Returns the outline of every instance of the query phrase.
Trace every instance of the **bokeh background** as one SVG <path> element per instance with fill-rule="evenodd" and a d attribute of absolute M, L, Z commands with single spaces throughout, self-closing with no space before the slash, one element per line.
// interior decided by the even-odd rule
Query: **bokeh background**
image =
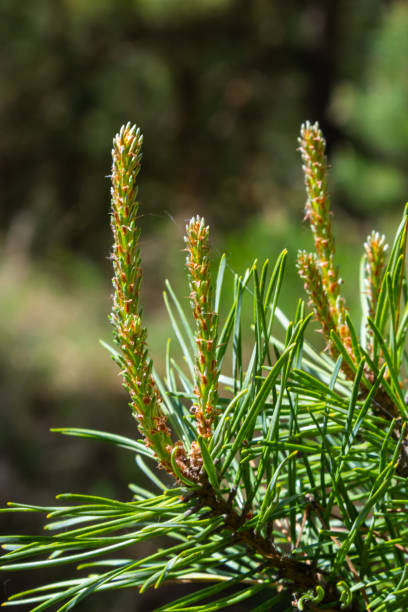
<path fill-rule="evenodd" d="M 284 246 L 290 253 L 282 304 L 291 315 L 302 289 L 293 268 L 297 249 L 310 245 L 310 236 L 303 222 L 304 191 L 296 139 L 302 120 L 319 120 L 327 139 L 331 166 L 330 183 L 340 266 L 348 298 L 356 309 L 358 269 L 363 237 L 375 226 L 391 239 L 408 192 L 408 4 L 394 0 L 312 0 L 290 2 L 275 0 L 41 0 L 34 2 L 0 1 L 0 207 L 0 391 L 1 397 L 0 458 L 0 499 L 52 504 L 57 491 L 74 491 L 129 498 L 128 482 L 142 479 L 131 456 L 95 442 L 66 438 L 49 432 L 51 426 L 80 426 L 137 435 L 115 367 L 98 340 L 110 341 L 109 314 L 111 288 L 109 210 L 110 151 L 113 134 L 128 120 L 141 126 L 145 139 L 140 189 L 144 274 L 143 301 L 152 354 L 160 371 L 169 328 L 162 301 L 163 280 L 169 276 L 181 297 L 187 294 L 183 266 L 182 239 L 185 222 L 194 213 L 205 215 L 212 228 L 215 260 L 222 251 L 228 253 L 230 269 L 240 272 L 256 257 L 274 259 Z M 166 598 L 164 590 L 141 599 L 133 592 L 86 601 L 80 610 L 149 610 Z M 39 579 L 12 574 L 1 581 L 0 598 Z M 40 529 L 38 520 L 2 515 L 2 530 Z"/>

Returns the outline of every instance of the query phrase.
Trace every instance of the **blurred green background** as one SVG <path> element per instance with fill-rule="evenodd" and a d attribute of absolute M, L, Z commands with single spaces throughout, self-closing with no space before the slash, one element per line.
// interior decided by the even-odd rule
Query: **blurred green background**
<path fill-rule="evenodd" d="M 141 478 L 131 456 L 94 443 L 49 434 L 50 426 L 85 426 L 134 436 L 136 431 L 117 372 L 98 340 L 110 341 L 109 314 L 111 288 L 109 210 L 110 149 L 113 135 L 125 121 L 137 122 L 146 137 L 140 189 L 144 273 L 143 300 L 152 353 L 159 371 L 169 330 L 161 296 L 165 277 L 170 277 L 180 296 L 187 295 L 183 267 L 182 239 L 185 222 L 193 213 L 203 214 L 211 225 L 216 260 L 221 252 L 228 252 L 230 270 L 241 271 L 255 258 L 274 258 L 286 246 L 290 254 L 281 303 L 291 316 L 302 287 L 293 268 L 297 249 L 310 245 L 310 235 L 303 223 L 304 190 L 296 139 L 302 120 L 319 120 L 327 139 L 331 168 L 330 182 L 340 265 L 347 295 L 356 311 L 358 267 L 363 237 L 375 226 L 391 239 L 408 192 L 408 4 L 402 1 L 356 0 L 287 2 L 274 0 L 39 0 L 35 2 L 1 1 L 0 28 L 3 52 L 0 58 L 0 288 L 0 384 L 1 388 L 0 471 L 1 505 L 9 499 L 51 504 L 56 491 L 74 491 L 129 497 L 127 483 Z M 133 592 L 105 599 L 106 610 L 149 610 L 166 596 L 161 592 L 139 600 Z M 2 597 L 27 584 L 19 575 L 2 580 Z M 2 529 L 40 528 L 20 518 L 3 517 Z M 82 605 L 83 610 L 101 609 L 97 598 Z"/>

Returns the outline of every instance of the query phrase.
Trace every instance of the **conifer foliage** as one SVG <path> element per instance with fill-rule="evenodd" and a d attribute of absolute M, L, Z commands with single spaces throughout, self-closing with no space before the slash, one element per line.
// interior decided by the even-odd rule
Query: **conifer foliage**
<path fill-rule="evenodd" d="M 308 314 L 301 299 L 288 317 L 277 307 L 287 255 L 284 250 L 275 262 L 253 263 L 242 276 L 235 275 L 232 296 L 223 289 L 227 261 L 223 255 L 214 276 L 211 272 L 209 229 L 203 218 L 195 217 L 186 226 L 185 245 L 189 298 L 180 302 L 168 282 L 165 301 L 184 359 L 178 364 L 167 351 L 165 378 L 160 380 L 150 359 L 140 300 L 142 271 L 139 244 L 137 177 L 140 168 L 142 138 L 138 129 L 128 124 L 115 136 L 113 150 L 111 223 L 114 239 L 112 254 L 114 273 L 112 322 L 116 347 L 110 349 L 121 371 L 141 437 L 128 438 L 105 432 L 72 428 L 58 429 L 59 433 L 106 441 L 137 455 L 137 463 L 152 483 L 148 490 L 131 484 L 132 498 L 126 501 L 76 494 L 58 495 L 59 505 L 46 507 L 11 502 L 3 512 L 41 512 L 48 516 L 45 535 L 7 535 L 0 538 L 5 552 L 0 561 L 2 572 L 41 568 L 76 564 L 71 579 L 50 583 L 11 596 L 6 606 L 25 604 L 33 611 L 68 610 L 93 593 L 127 587 L 142 591 L 171 582 L 197 582 L 197 590 L 157 609 L 162 612 L 223 610 L 243 602 L 249 611 L 283 610 L 401 612 L 408 608 L 407 552 L 408 459 L 406 387 L 408 315 L 408 294 L 405 259 L 408 216 L 407 208 L 390 249 L 379 234 L 373 231 L 362 248 L 360 274 L 362 317 L 358 325 L 350 319 L 335 258 L 335 245 L 331 224 L 324 139 L 318 124 L 304 123 L 299 139 L 307 192 L 306 213 L 314 238 L 315 252 L 299 252 L 297 264 L 313 314 Z M 313 317 L 319 322 L 328 349 L 321 354 L 304 338 Z M 153 553 L 132 558 L 135 543 L 166 537 Z M 250 303 L 254 318 L 249 330 L 242 327 L 243 303 Z M 243 341 L 253 343 L 249 358 L 244 360 Z M 174 483 L 167 487 L 159 476 L 166 471 Z M 228 304 L 225 317 L 220 314 L 220 304 Z"/>

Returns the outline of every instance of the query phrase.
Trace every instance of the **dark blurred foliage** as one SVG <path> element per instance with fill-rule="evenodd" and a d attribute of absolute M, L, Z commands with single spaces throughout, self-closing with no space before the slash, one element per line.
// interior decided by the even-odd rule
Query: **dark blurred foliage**
<path fill-rule="evenodd" d="M 280 247 L 290 246 L 292 255 L 299 243 L 304 195 L 296 142 L 300 121 L 318 119 L 328 140 L 335 208 L 371 230 L 372 218 L 397 214 L 408 192 L 408 7 L 405 1 L 377 0 L 298 0 L 39 0 L 32 2 L 0 1 L 0 186 L 1 196 L 0 239 L 1 263 L 0 386 L 2 409 L 0 474 L 1 504 L 10 498 L 49 504 L 55 492 L 67 490 L 128 497 L 127 482 L 141 477 L 129 456 L 91 442 L 63 438 L 47 433 L 50 426 L 77 425 L 134 435 L 135 429 L 113 365 L 96 344 L 99 336 L 110 338 L 105 316 L 109 310 L 109 175 L 111 139 L 122 123 L 130 121 L 140 125 L 145 137 L 143 169 L 140 180 L 146 241 L 143 252 L 147 314 L 153 309 L 164 273 L 156 267 L 164 263 L 173 271 L 168 239 L 180 249 L 183 220 L 194 213 L 204 214 L 236 254 L 236 265 L 253 245 L 269 255 L 268 236 Z M 140 600 L 132 592 L 104 600 L 104 610 L 148 610 L 166 599 L 165 591 Z M 25 576 L 13 576 L 4 581 L 2 596 L 26 585 Z M 5 518 L 5 529 L 40 528 L 25 521 Z M 149 339 L 163 347 L 164 328 L 157 322 Z M 99 599 L 82 604 L 84 610 L 101 609 Z"/>
<path fill-rule="evenodd" d="M 393 31 L 373 49 L 373 37 L 388 19 L 389 10 L 398 13 L 397 4 L 380 0 L 281 2 L 270 0 L 99 0 L 59 0 L 22 3 L 3 0 L 0 7 L 0 27 L 3 49 L 0 64 L 0 145 L 2 205 L 1 230 L 6 231 L 22 214 L 30 230 L 33 251 L 44 253 L 54 246 L 81 250 L 99 258 L 107 243 L 107 216 L 109 152 L 112 135 L 125 120 L 139 123 L 145 135 L 142 196 L 152 214 L 204 212 L 220 228 L 231 228 L 266 206 L 275 206 L 301 178 L 295 146 L 300 120 L 319 119 L 331 148 L 347 152 L 342 177 L 347 174 L 347 163 L 358 171 L 358 164 L 381 162 L 406 169 L 407 138 L 403 137 L 398 120 L 406 123 L 405 114 L 395 120 L 392 101 L 384 114 L 391 114 L 382 130 L 372 130 L 381 113 L 366 114 L 366 101 L 359 88 L 368 87 L 368 93 L 377 85 L 382 110 L 381 95 L 401 96 L 398 113 L 404 112 L 407 90 L 392 82 L 400 91 L 384 92 L 378 70 L 394 69 L 406 81 L 406 29 L 400 25 L 400 44 L 395 44 Z M 363 195 L 353 205 L 348 187 L 341 189 L 343 206 L 358 214 L 368 214 Z M 350 118 L 350 97 L 358 90 L 357 112 Z M 403 23 L 407 24 L 407 14 L 402 2 Z M 154 216 L 147 224 L 158 223 Z"/>

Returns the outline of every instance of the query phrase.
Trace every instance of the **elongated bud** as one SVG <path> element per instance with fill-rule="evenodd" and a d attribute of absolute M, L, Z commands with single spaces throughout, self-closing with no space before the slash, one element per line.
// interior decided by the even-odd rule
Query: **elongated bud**
<path fill-rule="evenodd" d="M 345 304 L 343 298 L 338 302 L 342 281 L 339 277 L 337 269 L 334 263 L 335 245 L 331 227 L 330 214 L 330 201 L 327 186 L 327 161 L 325 153 L 326 143 L 318 123 L 312 124 L 307 122 L 301 126 L 299 142 L 299 149 L 302 157 L 307 197 L 306 206 L 306 217 L 310 222 L 314 238 L 316 252 L 321 270 L 322 283 L 328 298 L 333 319 L 337 322 L 344 321 L 346 312 Z"/>
<path fill-rule="evenodd" d="M 388 246 L 385 242 L 385 236 L 378 233 L 372 230 L 364 244 L 365 255 L 364 266 L 364 285 L 363 289 L 366 295 L 367 305 L 367 313 L 370 318 L 375 320 L 376 310 L 382 282 L 386 256 Z M 371 339 L 367 348 L 371 348 L 371 343 L 373 333 L 371 328 L 367 325 L 367 336 Z"/>
<path fill-rule="evenodd" d="M 114 271 L 113 284 L 114 288 L 113 307 L 110 319 L 114 329 L 114 338 L 120 349 L 116 360 L 120 366 L 124 384 L 131 397 L 131 407 L 147 446 L 152 448 L 162 466 L 171 472 L 171 460 L 172 440 L 163 410 L 160 395 L 152 373 L 152 363 L 148 356 L 146 328 L 142 324 L 139 294 L 142 272 L 138 242 L 140 233 L 137 223 L 138 207 L 136 178 L 140 169 L 142 136 L 136 126 L 126 124 L 114 138 L 112 152 L 113 164 L 112 168 L 111 209 L 111 226 L 114 238 L 112 257 Z"/>
<path fill-rule="evenodd" d="M 318 266 L 320 274 L 322 297 L 320 301 L 325 300 L 330 314 L 330 320 L 334 323 L 334 327 L 350 356 L 354 359 L 350 334 L 346 321 L 347 310 L 344 297 L 341 293 L 342 280 L 339 276 L 337 267 L 334 262 L 335 244 L 331 228 L 330 213 L 330 201 L 327 186 L 327 161 L 325 153 L 326 143 L 318 123 L 313 124 L 306 122 L 301 127 L 299 142 L 299 150 L 302 157 L 307 197 L 306 206 L 306 217 L 310 223 L 314 239 L 316 258 L 314 265 Z M 322 321 L 323 332 L 326 334 L 325 328 Z M 330 340 L 328 336 L 327 341 L 330 346 Z"/>
<path fill-rule="evenodd" d="M 209 249 L 209 228 L 205 224 L 205 220 L 197 216 L 192 218 L 186 228 L 185 242 L 187 255 L 186 260 L 186 266 L 188 271 L 190 291 L 190 300 L 196 327 L 195 336 L 197 351 L 195 370 L 196 379 L 195 384 L 196 403 L 193 407 L 199 433 L 205 437 L 210 437 L 213 423 L 218 413 L 216 409 L 218 385 L 218 374 L 216 362 L 217 316 L 212 310 L 213 292 L 210 274 Z"/>
<path fill-rule="evenodd" d="M 335 249 L 330 220 L 330 203 L 327 188 L 327 161 L 325 153 L 326 143 L 318 123 L 313 124 L 306 122 L 301 127 L 299 142 L 299 149 L 302 159 L 307 197 L 306 206 L 306 217 L 310 222 L 315 240 L 316 251 L 320 261 L 327 261 L 327 268 L 330 258 L 334 255 Z"/>

